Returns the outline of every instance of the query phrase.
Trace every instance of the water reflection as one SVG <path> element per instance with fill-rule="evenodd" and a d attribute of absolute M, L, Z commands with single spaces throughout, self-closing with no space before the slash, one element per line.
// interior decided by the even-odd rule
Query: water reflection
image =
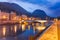
<path fill-rule="evenodd" d="M 14 37 L 19 38 L 17 37 L 18 33 L 20 35 L 22 32 L 23 34 L 23 31 L 27 30 L 25 29 L 30 30 L 31 30 L 31 27 L 33 29 L 33 33 L 32 36 L 34 34 L 35 36 L 36 31 L 39 31 L 37 30 L 41 31 L 45 29 L 47 27 L 45 26 L 46 27 L 41 27 L 41 23 L 31 23 L 30 25 L 30 22 L 27 26 L 26 23 L 24 24 L 25 23 L 21 24 L 17 24 L 11 25 L 12 24 L 4 25 L 0 25 L 0 37 L 6 37 L 4 38 L 9 37 Z M 14 38 L 13 40 L 15 40 Z M 29 29 L 27 29 L 27 28 L 28 28 Z"/>
<path fill-rule="evenodd" d="M 30 24 L 28 25 L 22 24 L 10 25 L 0 25 L 0 35 L 5 36 L 11 36 L 16 35 L 17 31 L 21 30 L 19 31 L 25 31 L 27 28 L 25 27 L 29 27 L 28 28 L 29 31 L 32 26 L 33 29 L 35 33 L 36 27 L 40 26 L 39 23 L 34 24 L 36 23 L 32 23 L 32 25 Z"/>
<path fill-rule="evenodd" d="M 3 26 L 3 36 L 5 36 L 6 32 L 6 28 L 7 27 Z"/>
<path fill-rule="evenodd" d="M 22 24 L 22 31 L 24 31 L 26 26 L 25 24 Z"/>
<path fill-rule="evenodd" d="M 28 30 L 30 30 L 30 25 L 28 25 Z"/>
<path fill-rule="evenodd" d="M 14 31 L 16 34 L 17 30 L 17 25 L 14 25 Z"/>
<path fill-rule="evenodd" d="M 5 37 L 17 35 L 16 34 L 19 29 L 19 26 L 17 24 L 15 25 L 0 25 L 0 37 Z"/>

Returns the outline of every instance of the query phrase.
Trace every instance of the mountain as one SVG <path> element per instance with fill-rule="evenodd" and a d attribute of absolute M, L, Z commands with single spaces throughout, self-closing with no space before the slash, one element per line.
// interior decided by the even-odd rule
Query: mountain
<path fill-rule="evenodd" d="M 19 15 L 23 15 L 22 14 L 29 16 L 27 17 L 37 17 L 42 19 L 46 19 L 46 17 L 51 18 L 50 16 L 46 15 L 46 13 L 42 10 L 38 9 L 33 12 L 32 14 L 27 11 L 23 8 L 15 3 L 2 2 L 0 2 L 0 10 L 10 13 L 12 11 L 16 12 L 18 16 Z M 52 19 L 53 19 L 53 18 L 52 17 Z"/>
<path fill-rule="evenodd" d="M 34 17 L 37 17 L 43 19 L 47 19 L 45 18 L 50 16 L 47 16 L 45 12 L 42 10 L 38 9 L 36 10 L 32 13 L 33 18 Z"/>
<path fill-rule="evenodd" d="M 60 16 L 58 17 L 57 17 L 60 21 Z"/>
<path fill-rule="evenodd" d="M 25 9 L 18 5 L 14 3 L 2 2 L 0 2 L 0 10 L 7 12 L 11 13 L 9 12 L 13 11 L 17 13 L 17 15 L 21 15 L 24 14 L 28 16 L 30 16 L 30 13 L 25 10 Z"/>

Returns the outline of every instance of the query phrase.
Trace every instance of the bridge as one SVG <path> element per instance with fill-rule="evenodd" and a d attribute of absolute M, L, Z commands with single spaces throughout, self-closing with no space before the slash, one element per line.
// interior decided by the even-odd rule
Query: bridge
<path fill-rule="evenodd" d="M 46 28 L 45 23 L 52 22 L 52 21 L 47 21 L 47 20 L 26 20 L 24 21 L 23 19 L 22 21 L 11 21 L 11 20 L 8 20 L 8 21 L 0 21 L 0 26 L 1 24 L 3 25 L 3 24 L 17 24 L 17 23 L 22 25 L 22 30 L 25 30 L 27 28 L 24 26 L 29 25 L 31 23 L 34 26 L 35 25 L 36 26 L 37 25 L 37 27 L 33 27 L 33 28 L 36 28 L 37 30 L 42 30 Z M 28 26 L 28 29 L 30 29 L 30 26 Z M 36 22 L 36 24 L 34 24 Z M 41 26 L 39 26 L 41 24 Z M 22 24 L 22 23 L 24 23 Z M 39 23 L 41 23 L 39 24 Z M 34 30 L 35 30 L 35 29 Z"/>
<path fill-rule="evenodd" d="M 0 36 L 2 32 L 3 36 L 6 36 L 6 35 L 9 36 L 9 35 L 12 36 L 12 35 L 15 36 L 15 35 L 18 35 L 23 32 L 28 28 L 29 31 L 31 27 L 33 28 L 34 31 L 34 34 L 37 29 L 38 32 L 42 31 L 43 30 L 48 26 L 50 25 L 47 20 L 26 20 L 25 22 L 23 19 L 22 21 L 3 21 L 3 22 L 1 21 L 0 23 L 2 24 L 2 27 L 0 29 L 1 31 Z M 4 25 L 6 23 L 7 24 L 7 23 L 10 23 L 11 24 L 12 23 L 12 24 L 17 22 L 20 24 L 18 26 L 14 24 L 13 26 L 9 25 L 6 26 L 6 25 Z M 44 24 L 47 23 L 47 25 Z M 21 24 L 20 22 L 22 22 Z M 31 23 L 30 25 L 29 23 Z M 5 23 L 3 24 L 3 23 Z M 31 26 L 31 25 L 33 25 Z M 28 27 L 26 28 L 26 27 Z M 8 31 L 7 31 L 8 30 Z"/>
<path fill-rule="evenodd" d="M 60 40 L 60 22 L 59 24 L 60 20 L 55 20 L 57 21 L 53 21 L 55 22 L 46 30 L 42 33 L 42 35 L 37 38 L 37 37 L 38 36 L 34 37 L 38 39 L 36 40 Z M 36 34 L 39 35 L 41 34 Z M 32 37 L 32 39 L 33 39 L 33 38 Z"/>

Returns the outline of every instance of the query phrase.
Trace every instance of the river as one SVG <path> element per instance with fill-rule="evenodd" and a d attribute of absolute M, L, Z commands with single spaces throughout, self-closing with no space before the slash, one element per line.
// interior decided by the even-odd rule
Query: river
<path fill-rule="evenodd" d="M 34 26 L 32 25 L 28 25 L 27 26 L 19 24 L 9 24 L 5 25 L 0 25 L 0 40 L 28 40 L 30 36 L 34 36 L 39 32 L 36 30 L 34 30 Z M 31 28 L 29 30 L 28 26 Z"/>

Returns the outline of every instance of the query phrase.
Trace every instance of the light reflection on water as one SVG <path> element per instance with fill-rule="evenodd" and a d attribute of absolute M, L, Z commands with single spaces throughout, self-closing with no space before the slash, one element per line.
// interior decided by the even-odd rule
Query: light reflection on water
<path fill-rule="evenodd" d="M 6 27 L 4 25 L 3 30 L 3 36 L 5 36 L 6 32 Z"/>
<path fill-rule="evenodd" d="M 19 25 L 0 25 L 0 37 L 12 36 L 14 36 L 17 31 L 18 29 L 19 31 Z"/>
<path fill-rule="evenodd" d="M 14 31 L 16 34 L 17 30 L 17 25 L 14 25 Z"/>
<path fill-rule="evenodd" d="M 21 40 L 19 39 L 23 40 L 24 39 L 25 40 L 24 38 L 26 37 L 24 36 L 22 36 L 22 35 L 18 37 L 17 35 L 19 35 L 23 33 L 23 31 L 25 31 L 28 26 L 28 29 L 26 30 L 31 30 L 31 26 L 33 28 L 33 32 L 32 36 L 34 34 L 36 30 L 35 29 L 37 28 L 34 28 L 40 26 L 40 23 L 34 24 L 36 23 L 33 23 L 28 25 L 22 24 L 21 26 L 21 24 L 9 25 L 10 24 L 6 25 L 0 25 L 0 38 L 3 38 L 1 39 L 0 40 Z M 26 40 L 27 40 L 29 38 L 26 38 Z M 20 38 L 21 37 L 23 38 Z"/>
<path fill-rule="evenodd" d="M 6 25 L 0 25 L 0 40 L 16 40 L 18 38 L 16 36 L 21 33 L 22 33 L 21 26 L 20 24 L 10 25 L 12 24 L 8 25 L 10 24 Z"/>

